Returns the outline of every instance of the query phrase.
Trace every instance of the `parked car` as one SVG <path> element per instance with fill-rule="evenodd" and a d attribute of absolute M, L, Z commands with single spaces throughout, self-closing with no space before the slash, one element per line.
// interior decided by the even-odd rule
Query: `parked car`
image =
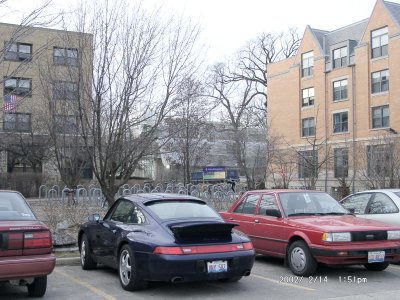
<path fill-rule="evenodd" d="M 355 214 L 359 217 L 376 220 L 395 225 L 400 226 L 400 189 L 378 189 L 376 190 L 370 190 L 356 193 L 348 196 L 341 200 L 340 203 L 347 209 Z"/>
<path fill-rule="evenodd" d="M 201 199 L 185 195 L 154 193 L 126 196 L 117 200 L 110 208 L 101 221 L 98 214 L 89 216 L 89 221 L 81 226 L 78 236 L 81 261 L 81 265 L 84 270 L 93 269 L 98 264 L 102 264 L 118 270 L 119 278 L 122 288 L 126 290 L 137 290 L 145 288 L 149 281 L 168 281 L 173 283 L 203 280 L 237 281 L 250 274 L 254 261 L 255 253 L 251 242 L 245 235 L 236 233 L 232 230 L 237 224 L 226 222 L 210 207 Z"/>
<path fill-rule="evenodd" d="M 380 271 L 386 269 L 391 262 L 400 260 L 400 227 L 396 227 L 376 221 L 359 218 L 353 215 L 328 194 L 323 192 L 300 190 L 259 190 L 244 193 L 232 206 L 227 212 L 220 212 L 221 216 L 228 222 L 234 222 L 240 225 L 237 229 L 243 232 L 249 236 L 257 253 L 284 258 L 286 259 L 291 270 L 295 275 L 306 276 L 314 274 L 318 264 L 333 265 L 347 265 L 362 264 L 369 270 Z"/>
<path fill-rule="evenodd" d="M 47 286 L 47 275 L 51 273 L 55 266 L 55 257 L 52 253 L 52 243 L 51 234 L 47 226 L 46 226 L 36 218 L 25 199 L 19 192 L 13 191 L 0 190 L 0 282 L 7 281 L 16 285 L 27 285 L 29 296 L 36 297 L 40 297 L 45 294 Z"/>

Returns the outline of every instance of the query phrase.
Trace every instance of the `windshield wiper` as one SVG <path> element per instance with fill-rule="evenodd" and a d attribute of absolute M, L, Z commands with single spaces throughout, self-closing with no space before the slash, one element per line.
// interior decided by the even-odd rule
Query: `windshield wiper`
<path fill-rule="evenodd" d="M 288 214 L 288 218 L 290 216 L 309 216 L 318 215 L 322 215 L 319 213 L 291 213 L 293 214 Z"/>
<path fill-rule="evenodd" d="M 331 212 L 327 213 L 321 213 L 321 215 L 351 215 L 351 213 L 345 212 Z"/>

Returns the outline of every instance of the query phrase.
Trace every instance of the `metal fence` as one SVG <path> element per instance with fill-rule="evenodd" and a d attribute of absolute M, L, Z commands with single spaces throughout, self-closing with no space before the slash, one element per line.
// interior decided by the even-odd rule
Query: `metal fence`
<path fill-rule="evenodd" d="M 237 184 L 233 191 L 231 184 L 224 183 L 216 184 L 189 184 L 185 185 L 182 183 L 171 182 L 167 183 L 154 185 L 150 183 L 129 185 L 125 184 L 121 186 L 115 196 L 115 199 L 124 196 L 142 193 L 172 193 L 195 196 L 204 200 L 213 207 L 218 210 L 223 210 L 228 208 L 245 190 L 241 185 Z M 101 190 L 98 186 L 92 185 L 86 187 L 82 185 L 77 186 L 73 191 L 67 187 L 61 187 L 57 185 L 50 186 L 42 185 L 39 189 L 39 201 L 47 201 L 58 202 L 62 204 L 72 204 L 70 205 L 82 204 L 90 206 L 97 206 L 107 209 L 107 201 Z"/>

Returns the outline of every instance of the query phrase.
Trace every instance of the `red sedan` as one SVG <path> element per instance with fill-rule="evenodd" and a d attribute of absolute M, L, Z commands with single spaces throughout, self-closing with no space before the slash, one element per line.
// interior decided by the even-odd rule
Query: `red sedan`
<path fill-rule="evenodd" d="M 308 276 L 314 274 L 318 263 L 329 265 L 348 265 L 363 264 L 368 270 L 381 271 L 387 268 L 389 263 L 400 260 L 400 228 L 379 222 L 356 217 L 344 208 L 328 194 L 323 192 L 300 190 L 259 190 L 247 192 L 240 197 L 227 212 L 220 212 L 221 216 L 227 221 L 239 224 L 238 229 L 249 236 L 257 253 L 285 258 L 294 274 L 301 276 Z"/>
<path fill-rule="evenodd" d="M 12 191 L 0 191 L 0 281 L 8 281 L 13 284 L 27 286 L 29 296 L 36 297 L 40 297 L 44 295 L 47 287 L 47 275 L 51 273 L 55 266 L 55 257 L 52 253 L 52 243 L 51 234 L 48 228 L 41 222 L 37 220 L 25 199 L 20 193 Z"/>

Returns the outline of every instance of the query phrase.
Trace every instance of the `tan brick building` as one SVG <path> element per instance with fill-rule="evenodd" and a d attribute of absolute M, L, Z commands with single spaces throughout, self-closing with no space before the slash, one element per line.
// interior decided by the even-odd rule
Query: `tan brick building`
<path fill-rule="evenodd" d="M 268 120 L 270 128 L 270 136 L 277 137 L 275 158 L 268 174 L 268 186 L 310 187 L 334 193 L 346 184 L 352 191 L 373 187 L 399 186 L 397 141 L 400 131 L 400 3 L 378 0 L 369 18 L 333 31 L 318 30 L 307 26 L 296 56 L 268 65 Z"/>
<path fill-rule="evenodd" d="M 40 174 L 42 180 L 57 183 L 59 179 L 59 175 L 51 153 L 52 143 L 48 140 L 52 129 L 57 133 L 68 135 L 76 134 L 76 128 L 78 121 L 76 110 L 76 99 L 80 94 L 79 90 L 83 85 L 90 91 L 89 81 L 80 73 L 87 68 L 89 75 L 91 66 L 92 35 L 75 32 L 22 26 L 0 23 L 0 32 L 2 49 L 0 53 L 0 69 L 2 104 L 0 108 L 0 188 L 13 188 L 21 190 L 17 185 L 22 182 L 16 178 L 16 184 L 12 184 L 14 175 L 23 173 L 30 174 Z M 23 179 L 28 187 L 32 183 L 28 176 Z M 89 179 L 92 175 L 91 170 L 87 169 L 85 174 Z"/>

